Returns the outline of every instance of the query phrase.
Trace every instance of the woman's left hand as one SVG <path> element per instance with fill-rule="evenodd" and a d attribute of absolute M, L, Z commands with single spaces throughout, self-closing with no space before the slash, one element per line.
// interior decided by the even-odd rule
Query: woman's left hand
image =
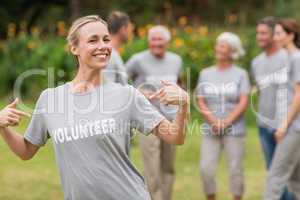
<path fill-rule="evenodd" d="M 163 103 L 167 105 L 183 105 L 189 103 L 189 97 L 188 93 L 181 88 L 176 84 L 168 81 L 162 81 L 163 87 L 155 93 L 154 94 L 150 96 L 150 100 L 154 99 L 158 99 L 161 103 Z"/>

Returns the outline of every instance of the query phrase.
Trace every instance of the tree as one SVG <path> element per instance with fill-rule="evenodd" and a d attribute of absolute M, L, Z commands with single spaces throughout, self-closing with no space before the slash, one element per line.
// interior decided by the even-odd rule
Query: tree
<path fill-rule="evenodd" d="M 77 18 L 79 17 L 81 12 L 80 11 L 81 6 L 80 4 L 80 0 L 70 0 L 70 5 L 71 17 L 71 21 L 72 21 Z"/>

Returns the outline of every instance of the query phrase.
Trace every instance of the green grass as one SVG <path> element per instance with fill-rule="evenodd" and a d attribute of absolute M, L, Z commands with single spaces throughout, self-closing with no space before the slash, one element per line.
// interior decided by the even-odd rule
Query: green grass
<path fill-rule="evenodd" d="M 4 143 L 3 140 L 0 140 L 0 199 L 7 200 L 59 200 L 63 198 L 58 172 L 56 164 L 51 141 L 43 148 L 41 148 L 36 156 L 32 160 L 24 162 L 17 158 Z M 205 200 L 202 190 L 200 173 L 199 168 L 201 137 L 198 127 L 191 128 L 184 145 L 177 148 L 176 179 L 173 196 L 175 200 Z M 247 147 L 245 161 L 245 173 L 246 187 L 245 200 L 260 200 L 264 189 L 265 180 L 266 174 L 261 147 L 259 141 L 257 130 L 252 115 L 248 114 L 249 125 L 247 139 Z M 218 186 L 218 196 L 220 200 L 231 199 L 229 188 L 228 176 L 225 156 L 223 156 L 218 170 L 217 180 Z M 132 153 L 134 162 L 138 168 L 142 171 L 142 167 L 141 154 L 135 141 Z M 23 133 L 28 123 L 27 119 L 16 129 Z M 198 114 L 194 114 L 194 120 L 200 118 Z"/>

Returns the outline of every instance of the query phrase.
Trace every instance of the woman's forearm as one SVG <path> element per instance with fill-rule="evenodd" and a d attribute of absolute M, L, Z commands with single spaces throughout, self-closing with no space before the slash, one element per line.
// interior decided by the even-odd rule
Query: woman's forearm
<path fill-rule="evenodd" d="M 289 107 L 287 117 L 282 123 L 281 126 L 281 128 L 287 129 L 295 119 L 299 113 L 300 111 L 300 84 L 297 84 L 295 87 L 295 94 L 292 101 L 291 105 Z"/>
<path fill-rule="evenodd" d="M 184 104 L 179 106 L 179 110 L 174 121 L 171 122 L 167 120 L 163 120 L 156 129 L 155 134 L 166 142 L 170 144 L 178 145 L 182 145 L 183 144 L 185 140 L 188 122 L 189 118 L 190 108 L 190 107 L 189 103 Z"/>
<path fill-rule="evenodd" d="M 248 96 L 246 95 L 242 95 L 240 98 L 240 100 L 236 107 L 233 110 L 228 116 L 226 119 L 227 123 L 231 124 L 238 120 L 241 116 L 246 110 L 248 105 Z"/>
<path fill-rule="evenodd" d="M 214 125 L 212 124 L 216 124 L 218 119 L 209 108 L 206 103 L 204 98 L 203 97 L 199 97 L 198 99 L 198 103 L 200 110 L 200 112 L 209 124 Z"/>
<path fill-rule="evenodd" d="M 1 135 L 4 140 L 8 145 L 13 152 L 19 157 L 23 160 L 28 160 L 32 158 L 33 156 L 37 151 L 39 147 L 32 144 L 27 141 L 24 137 L 13 130 L 5 127 L 6 128 L 1 128 L 1 132 L 0 130 Z"/>
<path fill-rule="evenodd" d="M 162 81 L 163 87 L 158 91 L 149 98 L 151 99 L 158 99 L 162 103 L 168 105 L 178 105 L 179 107 L 175 120 L 171 122 L 165 119 L 158 125 L 155 131 L 155 134 L 162 139 L 171 144 L 180 145 L 184 143 L 186 132 L 189 117 L 190 103 L 190 99 L 188 93 L 181 88 L 177 85 L 173 83 L 166 81 Z"/>
<path fill-rule="evenodd" d="M 188 121 L 189 121 L 190 107 L 189 103 L 186 103 L 186 104 L 179 106 L 179 110 L 173 123 L 174 128 L 175 127 L 178 127 L 177 132 L 177 138 L 178 144 L 183 144 L 185 139 L 187 129 Z"/>

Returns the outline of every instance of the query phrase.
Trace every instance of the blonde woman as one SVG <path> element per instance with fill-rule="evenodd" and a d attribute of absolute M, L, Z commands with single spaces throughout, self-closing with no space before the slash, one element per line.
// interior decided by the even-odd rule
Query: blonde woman
<path fill-rule="evenodd" d="M 244 53 L 240 39 L 235 33 L 225 32 L 218 36 L 215 48 L 215 54 L 216 64 L 201 71 L 197 88 L 199 108 L 206 122 L 202 125 L 203 138 L 201 149 L 201 169 L 204 191 L 208 200 L 215 200 L 217 191 L 215 181 L 216 171 L 222 150 L 224 149 L 227 157 L 230 176 L 230 186 L 232 194 L 235 200 L 241 200 L 244 191 L 243 162 L 245 147 L 245 142 L 246 128 L 244 116 L 248 103 L 248 95 L 250 91 L 250 87 L 247 72 L 234 64 L 234 61 L 241 57 Z"/>
<path fill-rule="evenodd" d="M 145 135 L 152 132 L 167 142 L 174 144 L 183 144 L 188 114 L 189 100 L 187 93 L 174 84 L 164 82 L 164 87 L 152 96 L 168 104 L 179 105 L 180 109 L 174 122 L 169 122 L 154 108 L 144 96 L 132 87 L 104 81 L 101 75 L 103 70 L 108 64 L 111 53 L 110 37 L 106 23 L 99 17 L 94 15 L 79 18 L 72 24 L 67 38 L 71 53 L 75 56 L 78 62 L 78 72 L 73 80 L 61 86 L 43 91 L 38 100 L 34 114 L 24 137 L 7 127 L 2 127 L 1 134 L 13 152 L 23 160 L 30 160 L 50 137 L 53 142 L 65 197 L 68 200 L 96 200 L 103 199 L 120 200 L 132 200 L 151 199 L 143 178 L 131 162 L 128 156 L 128 144 L 130 140 L 130 127 L 136 127 Z M 21 113 L 15 113 L 9 117 L 13 119 L 9 125 L 14 125 L 19 121 Z"/>

